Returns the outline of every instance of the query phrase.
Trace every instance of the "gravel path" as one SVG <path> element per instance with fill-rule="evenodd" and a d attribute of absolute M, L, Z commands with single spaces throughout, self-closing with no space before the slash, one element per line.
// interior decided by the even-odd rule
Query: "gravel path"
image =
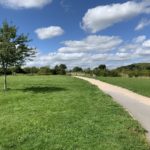
<path fill-rule="evenodd" d="M 95 85 L 101 90 L 112 97 L 113 97 L 114 100 L 120 104 L 129 112 L 131 116 L 140 122 L 143 127 L 144 127 L 147 132 L 147 136 L 150 142 L 150 98 L 137 94 L 129 90 L 113 85 L 100 81 L 95 79 L 83 77 L 76 76 L 76 77 L 87 81 L 94 85 Z"/>

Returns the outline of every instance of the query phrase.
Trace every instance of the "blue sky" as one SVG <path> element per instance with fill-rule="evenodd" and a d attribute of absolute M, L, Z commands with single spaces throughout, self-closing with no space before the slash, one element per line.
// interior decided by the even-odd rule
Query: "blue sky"
<path fill-rule="evenodd" d="M 28 33 L 33 41 L 29 45 L 37 47 L 38 53 L 33 62 L 27 62 L 27 66 L 48 66 L 52 67 L 58 64 L 63 63 L 67 64 L 70 69 L 75 66 L 88 67 L 95 67 L 100 64 L 105 64 L 111 68 L 132 63 L 145 62 L 150 62 L 150 12 L 150 1 L 148 0 L 129 1 L 125 0 L 108 0 L 110 1 L 102 0 L 101 1 L 95 0 L 88 0 L 84 1 L 78 0 L 28 0 L 24 1 L 20 0 L 0 0 L 0 25 L 5 20 L 14 24 L 19 27 L 19 32 Z"/>

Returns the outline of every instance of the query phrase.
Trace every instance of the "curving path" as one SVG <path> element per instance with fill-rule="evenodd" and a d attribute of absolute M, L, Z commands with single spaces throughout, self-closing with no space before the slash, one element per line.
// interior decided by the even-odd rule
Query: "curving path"
<path fill-rule="evenodd" d="M 114 100 L 120 104 L 130 113 L 132 117 L 139 121 L 143 127 L 147 130 L 147 136 L 150 142 L 150 98 L 137 94 L 129 90 L 113 85 L 100 81 L 95 79 L 84 77 L 82 77 L 76 76 L 76 78 L 82 79 L 87 81 L 94 85 L 95 85 L 104 92 L 109 95 L 113 97 Z"/>

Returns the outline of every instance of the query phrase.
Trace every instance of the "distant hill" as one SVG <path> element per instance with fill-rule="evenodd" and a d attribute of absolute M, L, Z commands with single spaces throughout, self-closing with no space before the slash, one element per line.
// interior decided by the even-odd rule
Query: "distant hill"
<path fill-rule="evenodd" d="M 136 63 L 138 64 L 133 64 L 125 66 L 120 67 L 115 70 L 117 70 L 121 71 L 122 70 L 133 70 L 131 71 L 136 70 L 150 70 L 150 63 Z"/>
<path fill-rule="evenodd" d="M 132 77 L 133 76 L 150 76 L 150 63 L 135 63 L 137 64 L 133 64 L 125 66 L 119 67 L 116 69 L 114 70 L 122 74 L 125 74 Z"/>

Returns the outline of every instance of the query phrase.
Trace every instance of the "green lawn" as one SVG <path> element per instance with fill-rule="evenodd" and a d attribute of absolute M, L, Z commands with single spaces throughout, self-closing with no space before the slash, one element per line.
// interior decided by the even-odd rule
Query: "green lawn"
<path fill-rule="evenodd" d="M 146 140 L 144 131 L 139 124 L 128 115 L 128 113 L 123 110 L 121 106 L 112 101 L 112 98 L 102 93 L 99 89 L 85 81 L 70 77 L 62 76 L 15 76 L 13 77 L 9 77 L 9 85 L 10 89 L 7 93 L 2 91 L 3 84 L 2 77 L 0 77 L 0 84 L 1 88 L 0 95 L 0 150 L 149 150 L 150 148 Z"/>
<path fill-rule="evenodd" d="M 97 78 L 101 80 L 102 81 L 103 81 L 116 85 L 126 88 L 133 91 L 134 92 L 138 93 L 145 96 L 150 97 L 150 78 L 133 78 L 117 77 L 101 77 Z"/>

